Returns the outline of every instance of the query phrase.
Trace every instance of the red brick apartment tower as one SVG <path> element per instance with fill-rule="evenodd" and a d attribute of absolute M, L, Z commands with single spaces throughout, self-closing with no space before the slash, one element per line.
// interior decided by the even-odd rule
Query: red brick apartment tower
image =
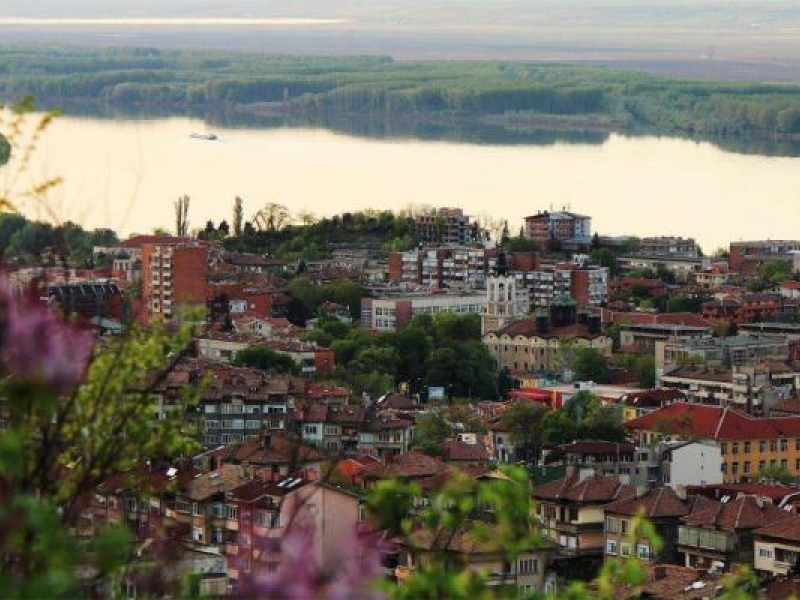
<path fill-rule="evenodd" d="M 204 306 L 209 295 L 208 272 L 209 246 L 202 242 L 191 241 L 177 244 L 143 244 L 142 249 L 142 294 L 145 306 L 145 320 L 149 321 L 157 315 L 168 320 L 177 315 L 179 305 Z"/>

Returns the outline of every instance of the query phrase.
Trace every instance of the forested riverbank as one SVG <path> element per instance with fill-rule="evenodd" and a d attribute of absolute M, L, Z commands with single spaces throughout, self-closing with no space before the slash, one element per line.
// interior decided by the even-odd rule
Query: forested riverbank
<path fill-rule="evenodd" d="M 181 51 L 152 49 L 99 49 L 7 47 L 0 49 L 0 97 L 7 102 L 31 94 L 42 107 L 67 107 L 69 112 L 100 116 L 144 116 L 189 115 L 226 125 L 277 124 L 324 126 L 363 135 L 456 139 L 479 142 L 548 143 L 559 140 L 601 142 L 609 132 L 689 136 L 712 141 L 733 150 L 793 155 L 790 143 L 783 147 L 771 143 L 800 141 L 800 90 L 799 86 L 677 80 L 595 67 L 551 63 L 438 61 L 400 62 L 385 56 L 340 57 L 276 56 L 210 51 Z"/>

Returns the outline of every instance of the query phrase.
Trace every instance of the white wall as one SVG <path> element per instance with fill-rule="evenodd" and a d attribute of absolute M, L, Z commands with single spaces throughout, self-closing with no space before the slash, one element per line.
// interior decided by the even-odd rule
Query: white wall
<path fill-rule="evenodd" d="M 719 447 L 715 445 L 708 445 L 695 442 L 673 450 L 669 485 L 674 488 L 680 486 L 722 483 L 722 476 L 721 467 L 722 461 Z"/>

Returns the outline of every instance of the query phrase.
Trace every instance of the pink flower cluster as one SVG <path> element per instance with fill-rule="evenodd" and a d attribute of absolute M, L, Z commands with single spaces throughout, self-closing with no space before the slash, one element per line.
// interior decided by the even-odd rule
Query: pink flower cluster
<path fill-rule="evenodd" d="M 273 572 L 265 571 L 264 564 L 255 565 L 249 576 L 243 576 L 240 568 L 240 586 L 236 594 L 245 597 L 271 598 L 287 600 L 384 600 L 385 594 L 377 587 L 382 574 L 380 549 L 367 538 L 358 536 L 355 532 L 351 541 L 339 550 L 339 559 L 333 564 L 322 566 L 318 564 L 313 555 L 315 531 L 313 524 L 295 520 L 282 537 L 268 537 L 256 541 L 263 556 L 274 556 L 276 568 Z"/>
<path fill-rule="evenodd" d="M 43 386 L 59 394 L 69 394 L 81 382 L 93 350 L 93 337 L 90 333 L 60 319 L 50 311 L 48 307 L 33 294 L 21 295 L 14 292 L 6 275 L 0 273 L 0 373 L 12 376 L 30 383 Z"/>

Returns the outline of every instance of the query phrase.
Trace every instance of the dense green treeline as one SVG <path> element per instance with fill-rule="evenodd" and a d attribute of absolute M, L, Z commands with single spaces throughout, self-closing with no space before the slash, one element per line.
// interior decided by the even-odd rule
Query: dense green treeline
<path fill-rule="evenodd" d="M 145 49 L 68 49 L 8 47 L 0 50 L 0 97 L 8 101 L 30 93 L 47 106 L 83 104 L 102 114 L 111 109 L 132 114 L 162 114 L 168 112 L 198 115 L 214 120 L 221 114 L 245 114 L 318 124 L 349 118 L 365 121 L 400 121 L 468 123 L 472 126 L 500 126 L 512 131 L 527 127 L 566 130 L 629 131 L 644 128 L 657 133 L 756 138 L 800 139 L 800 90 L 799 86 L 674 80 L 647 75 L 585 66 L 512 62 L 397 62 L 385 56 L 353 57 L 269 56 L 239 53 Z"/>

